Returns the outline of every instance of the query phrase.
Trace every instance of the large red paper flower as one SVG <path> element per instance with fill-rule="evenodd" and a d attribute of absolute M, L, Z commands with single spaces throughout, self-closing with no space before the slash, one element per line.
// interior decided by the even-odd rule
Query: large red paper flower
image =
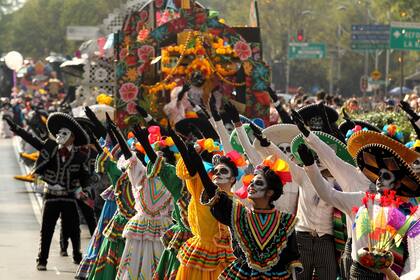
<path fill-rule="evenodd" d="M 139 48 L 137 52 L 139 59 L 143 61 L 147 61 L 151 58 L 154 57 L 154 48 L 152 46 L 148 45 L 145 45 L 140 48 Z"/>
<path fill-rule="evenodd" d="M 126 83 L 122 85 L 119 91 L 121 99 L 125 102 L 127 103 L 136 99 L 138 94 L 138 89 L 136 85 L 132 83 Z"/>
<path fill-rule="evenodd" d="M 136 104 L 133 102 L 129 102 L 128 104 L 127 102 L 127 106 L 126 108 L 129 115 L 134 115 L 138 113 L 137 109 L 136 108 Z"/>
<path fill-rule="evenodd" d="M 251 57 L 252 53 L 252 51 L 250 47 L 246 42 L 243 41 L 239 41 L 235 44 L 234 49 L 235 53 L 237 54 L 241 61 L 244 61 Z"/>

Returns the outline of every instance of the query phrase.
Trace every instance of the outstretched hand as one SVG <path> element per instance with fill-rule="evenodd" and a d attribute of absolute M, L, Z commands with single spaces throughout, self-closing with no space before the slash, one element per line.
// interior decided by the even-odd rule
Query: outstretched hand
<path fill-rule="evenodd" d="M 270 141 L 264 136 L 261 129 L 256 125 L 252 122 L 251 121 L 250 126 L 251 128 L 255 137 L 260 143 L 262 147 L 267 147 L 270 145 Z"/>
<path fill-rule="evenodd" d="M 306 137 L 308 137 L 310 133 L 310 132 L 306 127 L 300 115 L 294 110 L 293 109 L 291 114 L 294 122 L 302 134 Z"/>
<path fill-rule="evenodd" d="M 236 108 L 232 103 L 228 102 L 227 102 L 224 107 L 225 107 L 225 111 L 229 118 L 230 119 L 232 120 L 234 124 L 240 123 L 240 117 L 239 113 Z"/>
<path fill-rule="evenodd" d="M 406 112 L 409 116 L 409 118 L 415 120 L 413 121 L 417 121 L 420 117 L 414 111 L 408 103 L 404 101 L 400 101 L 399 107 Z"/>
<path fill-rule="evenodd" d="M 305 144 L 300 144 L 297 151 L 302 161 L 305 166 L 310 166 L 314 164 L 315 160 L 315 159 L 312 153 L 309 149 Z"/>

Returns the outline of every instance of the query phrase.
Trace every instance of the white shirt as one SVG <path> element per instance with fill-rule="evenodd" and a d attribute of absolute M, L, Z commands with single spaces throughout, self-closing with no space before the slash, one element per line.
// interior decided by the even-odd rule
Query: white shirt
<path fill-rule="evenodd" d="M 295 163 L 275 145 L 273 143 L 268 147 L 272 154 L 280 158 L 288 163 L 294 186 L 298 186 L 299 192 L 297 215 L 298 221 L 296 227 L 296 231 L 311 232 L 317 233 L 320 236 L 327 234 L 333 235 L 333 225 L 332 221 L 333 213 L 333 206 L 332 206 L 324 201 L 318 196 L 317 192 L 308 176 L 303 168 L 300 167 Z"/>

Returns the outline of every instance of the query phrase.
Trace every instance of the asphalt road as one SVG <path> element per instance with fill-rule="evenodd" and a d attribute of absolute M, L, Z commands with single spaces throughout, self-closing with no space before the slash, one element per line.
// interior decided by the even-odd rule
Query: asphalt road
<path fill-rule="evenodd" d="M 52 243 L 46 272 L 40 272 L 36 270 L 36 261 L 40 232 L 40 221 L 41 209 L 39 200 L 28 184 L 14 180 L 13 176 L 22 172 L 16 158 L 16 153 L 11 139 L 0 139 L 0 280 L 43 279 L 41 280 L 56 279 L 73 279 L 77 266 L 72 263 L 71 248 L 68 249 L 70 257 L 61 257 L 59 254 L 59 227 L 56 228 Z M 84 225 L 82 228 L 82 252 L 89 241 L 89 237 L 87 229 Z"/>

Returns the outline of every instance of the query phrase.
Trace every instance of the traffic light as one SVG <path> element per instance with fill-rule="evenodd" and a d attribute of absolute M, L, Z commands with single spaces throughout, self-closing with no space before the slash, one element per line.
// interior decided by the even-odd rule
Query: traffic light
<path fill-rule="evenodd" d="M 297 33 L 297 41 L 299 42 L 303 42 L 304 40 L 304 31 L 303 29 L 299 29 Z"/>

